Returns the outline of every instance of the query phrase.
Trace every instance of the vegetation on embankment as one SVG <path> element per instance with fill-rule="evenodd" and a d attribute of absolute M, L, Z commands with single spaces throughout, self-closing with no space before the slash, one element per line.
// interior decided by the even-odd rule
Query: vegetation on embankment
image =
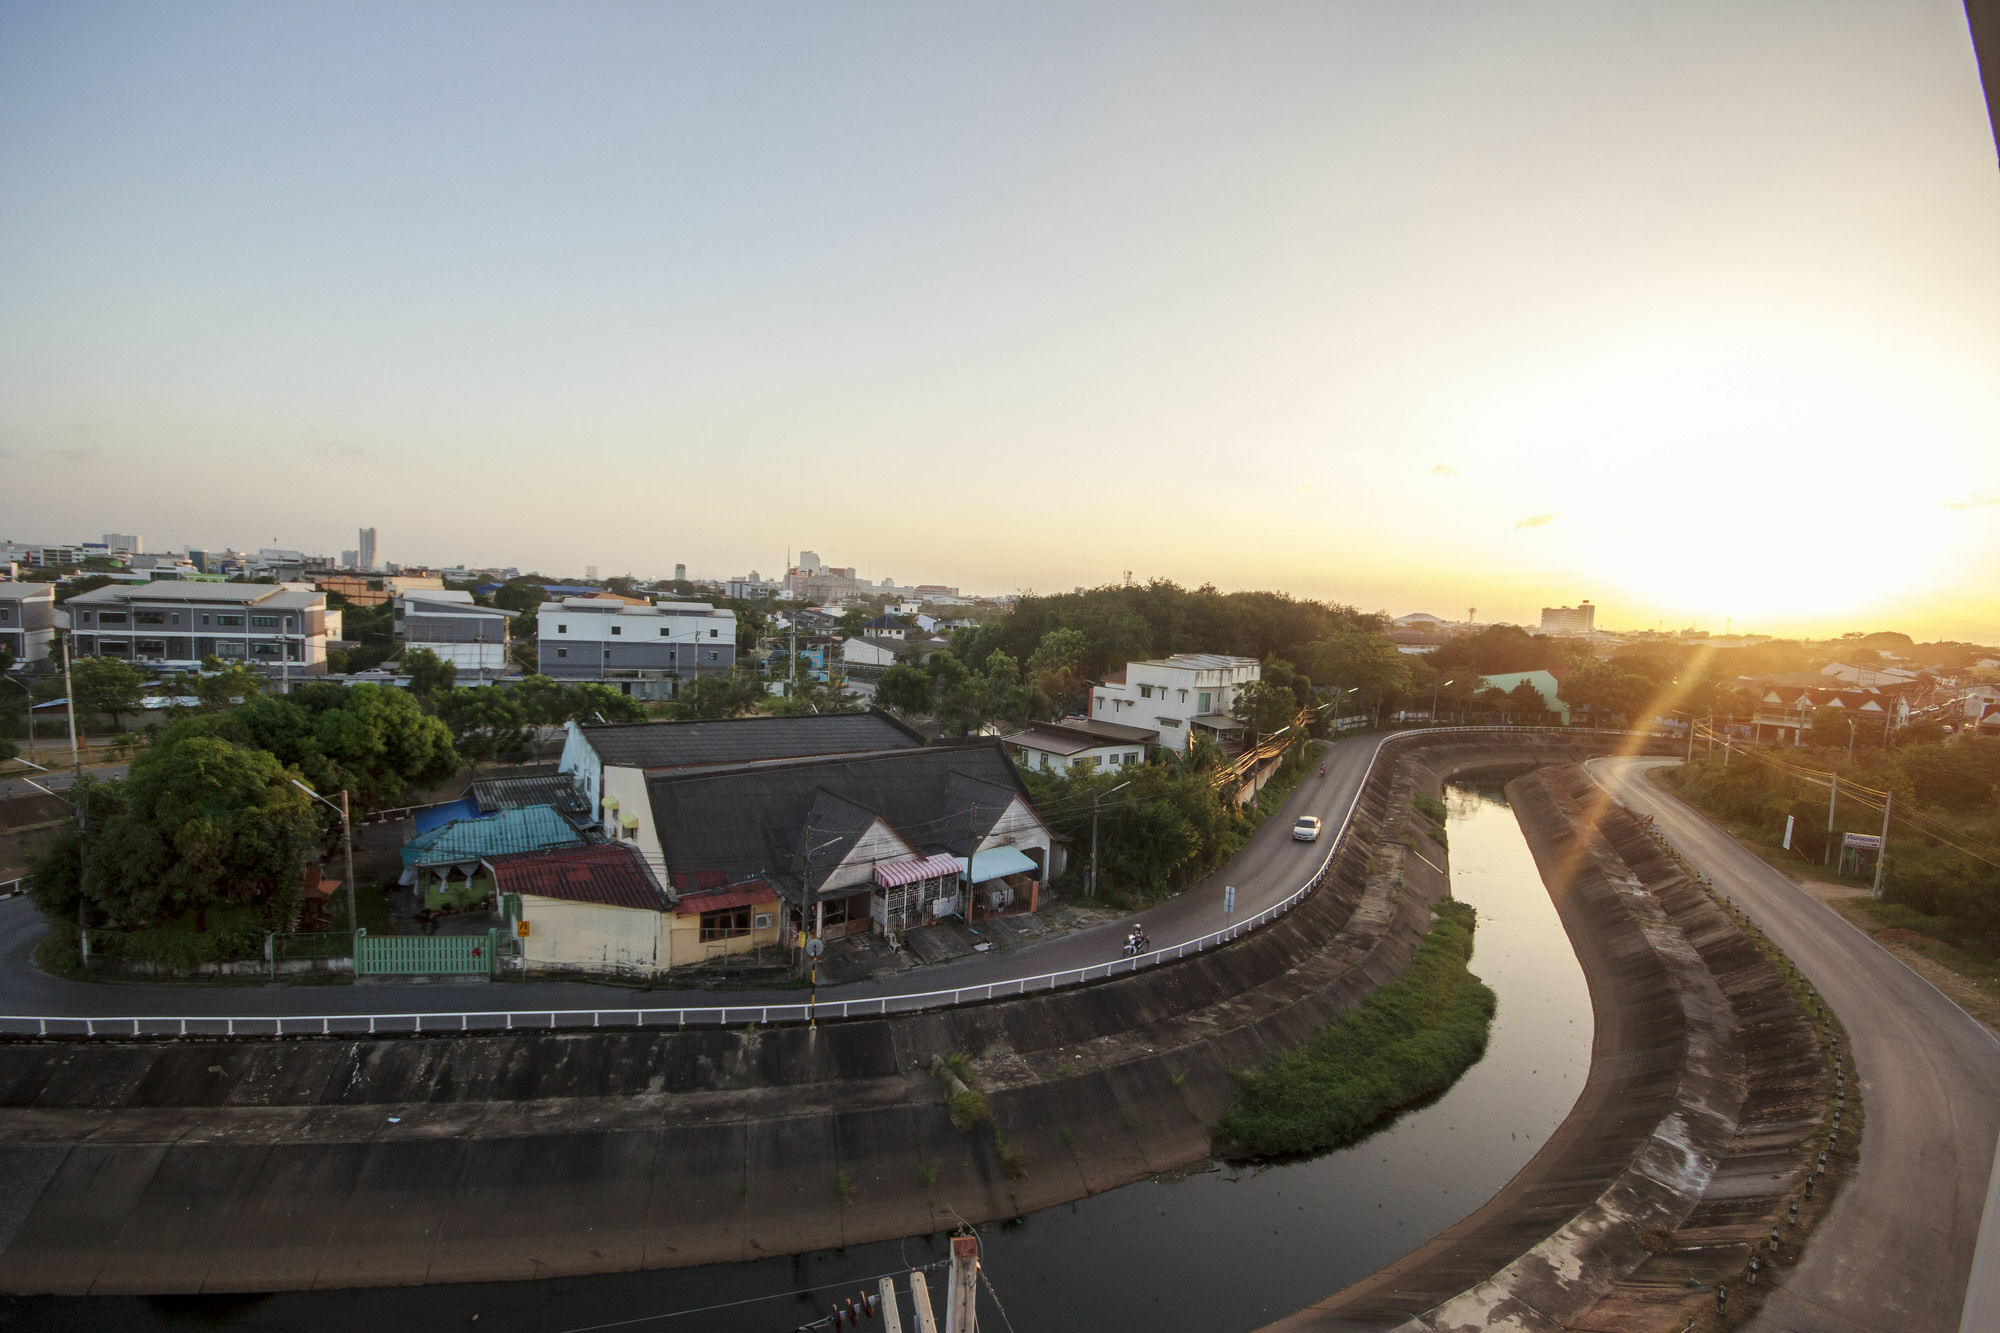
<path fill-rule="evenodd" d="M 1240 1101 L 1220 1122 L 1220 1139 L 1232 1156 L 1264 1158 L 1322 1151 L 1356 1141 L 1390 1113 L 1446 1089 L 1485 1052 L 1496 1003 L 1495 994 L 1469 970 L 1476 915 L 1471 905 L 1446 900 L 1403 976 L 1374 994 L 1341 1020 L 1320 1030 L 1298 1049 L 1278 1056 L 1260 1074 L 1239 1076 Z"/>

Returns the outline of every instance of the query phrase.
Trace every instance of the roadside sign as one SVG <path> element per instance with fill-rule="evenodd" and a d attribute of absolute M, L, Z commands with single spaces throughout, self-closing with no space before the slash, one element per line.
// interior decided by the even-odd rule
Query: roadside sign
<path fill-rule="evenodd" d="M 1785 832 L 1782 844 L 1783 849 L 1791 850 L 1795 824 L 1795 816 L 1787 815 Z"/>
<path fill-rule="evenodd" d="M 1880 851 L 1882 839 L 1877 835 L 1853 833 L 1844 834 L 1843 847 L 1847 849 L 1870 851 Z"/>
<path fill-rule="evenodd" d="M 530 923 L 526 920 L 519 920 L 516 925 L 517 938 L 526 938 L 530 937 Z"/>
<path fill-rule="evenodd" d="M 1237 890 L 1235 885 L 1225 885 L 1224 910 L 1226 915 L 1235 913 Z"/>
<path fill-rule="evenodd" d="M 809 957 L 818 958 L 824 953 L 825 945 L 823 940 L 815 937 L 808 940 L 805 947 L 805 951 Z"/>

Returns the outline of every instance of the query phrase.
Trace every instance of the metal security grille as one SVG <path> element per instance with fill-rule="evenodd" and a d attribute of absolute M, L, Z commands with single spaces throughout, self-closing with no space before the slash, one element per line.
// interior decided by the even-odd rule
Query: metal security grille
<path fill-rule="evenodd" d="M 364 930 L 356 938 L 355 968 L 358 975 L 431 976 L 444 975 L 493 975 L 498 939 L 498 931 L 490 929 L 482 935 L 401 936 L 369 936 Z"/>

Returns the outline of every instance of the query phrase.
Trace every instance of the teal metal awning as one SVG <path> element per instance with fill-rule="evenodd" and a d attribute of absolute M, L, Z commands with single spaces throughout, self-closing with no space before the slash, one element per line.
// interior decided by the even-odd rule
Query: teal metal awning
<path fill-rule="evenodd" d="M 972 883 L 979 884 L 1016 874 L 1039 874 L 1039 866 L 1016 847 L 1004 846 L 976 852 L 970 879 Z M 953 857 L 961 875 L 965 875 L 967 866 L 966 858 Z"/>

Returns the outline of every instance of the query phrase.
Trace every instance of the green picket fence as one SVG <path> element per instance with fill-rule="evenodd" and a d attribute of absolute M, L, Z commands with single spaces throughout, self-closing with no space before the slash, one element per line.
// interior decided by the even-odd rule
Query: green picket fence
<path fill-rule="evenodd" d="M 480 935 L 372 936 L 364 930 L 356 934 L 355 968 L 357 975 L 400 976 L 472 975 L 492 976 L 499 942 L 497 930 L 491 929 Z"/>

